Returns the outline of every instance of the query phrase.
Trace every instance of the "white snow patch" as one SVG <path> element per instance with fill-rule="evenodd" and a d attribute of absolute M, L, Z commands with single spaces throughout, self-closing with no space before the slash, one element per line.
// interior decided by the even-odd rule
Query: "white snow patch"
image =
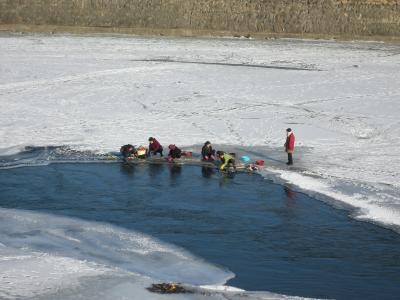
<path fill-rule="evenodd" d="M 37 253 L 33 252 L 28 255 L 25 254 L 1 257 L 0 262 L 0 298 L 5 299 L 13 299 L 23 297 L 32 297 L 44 294 L 53 293 L 60 289 L 72 288 L 74 286 L 79 285 L 79 281 L 80 277 L 98 276 L 107 272 L 107 268 L 90 263 L 72 258 L 55 256 L 43 253 Z"/>
<path fill-rule="evenodd" d="M 394 227 L 398 232 L 400 227 L 400 210 L 396 207 L 397 203 L 384 201 L 371 195 L 366 196 L 359 193 L 346 194 L 326 183 L 326 181 L 321 178 L 312 177 L 308 176 L 306 172 L 302 174 L 298 172 L 278 170 L 273 170 L 272 172 L 279 175 L 284 181 L 295 185 L 306 191 L 318 193 L 329 197 L 335 200 L 343 202 L 357 209 L 354 216 L 358 219 L 363 220 L 367 220 L 382 224 L 386 226 Z"/>

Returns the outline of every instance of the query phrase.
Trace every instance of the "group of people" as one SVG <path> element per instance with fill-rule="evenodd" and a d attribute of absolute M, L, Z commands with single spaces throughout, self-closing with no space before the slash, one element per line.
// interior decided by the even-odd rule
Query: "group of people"
<path fill-rule="evenodd" d="M 130 144 L 125 145 L 121 147 L 120 151 L 124 158 L 128 159 L 131 158 L 145 159 L 152 156 L 156 156 L 158 154 L 163 158 L 163 147 L 155 137 L 149 137 L 149 143 L 148 148 L 142 146 L 136 147 Z M 236 168 L 234 155 L 223 151 L 215 151 L 211 145 L 210 141 L 206 141 L 203 146 L 201 152 L 201 160 L 207 162 L 212 162 L 217 159 L 221 161 L 220 170 L 224 170 L 228 167 Z M 288 155 L 288 160 L 287 165 L 293 165 L 293 157 L 295 137 L 290 127 L 286 129 L 287 135 L 284 147 Z M 183 151 L 174 144 L 170 144 L 168 147 L 169 151 L 168 155 L 165 159 L 171 162 L 175 159 L 181 158 L 183 156 L 188 156 L 187 152 Z"/>
<path fill-rule="evenodd" d="M 145 147 L 141 145 L 140 146 L 136 148 L 136 147 L 130 144 L 125 145 L 120 148 L 120 152 L 123 156 L 125 158 L 131 158 L 136 157 L 134 158 L 144 159 L 148 157 L 160 154 L 161 158 L 163 155 L 163 148 L 161 144 L 155 138 L 151 137 L 149 137 L 148 142 L 149 140 L 149 144 L 148 148 Z M 178 158 L 178 151 L 177 147 L 173 147 L 176 145 L 169 145 L 170 149 L 175 148 L 176 155 L 177 157 L 175 158 Z M 179 152 L 179 158 L 180 156 L 180 150 Z"/>
<path fill-rule="evenodd" d="M 156 138 L 152 137 L 148 137 L 149 144 L 147 148 L 143 146 L 136 147 L 130 144 L 125 145 L 120 148 L 121 153 L 125 159 L 133 158 L 144 159 L 154 156 L 159 155 L 163 158 L 163 147 Z M 201 156 L 202 161 L 208 162 L 212 162 L 217 159 L 221 160 L 220 170 L 225 170 L 227 166 L 231 166 L 235 169 L 235 160 L 234 156 L 230 154 L 223 151 L 215 151 L 211 145 L 210 141 L 206 141 L 202 147 Z M 168 155 L 165 159 L 171 162 L 175 159 L 181 158 L 183 156 L 188 156 L 188 152 L 183 151 L 174 144 L 170 144 L 168 147 L 169 151 Z"/>
<path fill-rule="evenodd" d="M 223 151 L 215 151 L 212 147 L 210 141 L 206 141 L 203 146 L 202 149 L 201 154 L 203 162 L 204 161 L 214 161 L 216 156 L 221 162 L 220 169 L 221 170 L 225 170 L 227 166 L 229 166 L 235 169 L 236 167 L 235 161 L 235 157 L 231 154 Z"/>

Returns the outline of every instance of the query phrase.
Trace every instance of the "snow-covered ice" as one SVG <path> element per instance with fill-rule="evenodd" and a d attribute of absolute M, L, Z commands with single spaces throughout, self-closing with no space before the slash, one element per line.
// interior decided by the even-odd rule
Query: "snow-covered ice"
<path fill-rule="evenodd" d="M 400 45 L 387 43 L 284 40 L 269 40 L 148 38 L 127 36 L 1 35 L 0 43 L 0 155 L 8 155 L 20 151 L 26 146 L 68 145 L 74 149 L 102 152 L 117 151 L 122 144 L 146 144 L 148 136 L 155 136 L 164 144 L 172 143 L 194 149 L 206 140 L 262 158 L 266 161 L 267 168 L 263 175 L 279 181 L 290 183 L 322 199 L 329 199 L 353 208 L 354 217 L 374 222 L 400 231 L 400 156 L 396 151 L 400 145 L 400 88 Z M 296 136 L 295 167 L 289 168 L 284 164 L 286 158 L 283 148 L 286 127 L 292 127 Z M 87 272 L 91 274 L 91 266 L 87 266 Z"/>

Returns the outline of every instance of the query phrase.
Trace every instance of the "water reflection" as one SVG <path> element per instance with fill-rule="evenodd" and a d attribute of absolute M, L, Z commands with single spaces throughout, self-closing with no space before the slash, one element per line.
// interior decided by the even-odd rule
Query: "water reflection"
<path fill-rule="evenodd" d="M 288 186 L 287 185 L 283 187 L 285 193 L 287 197 L 286 198 L 286 204 L 287 208 L 294 208 L 295 203 L 294 200 L 295 194 L 293 190 Z"/>
<path fill-rule="evenodd" d="M 162 173 L 163 169 L 163 165 L 161 164 L 148 164 L 149 176 L 152 179 L 156 179 Z"/>
<path fill-rule="evenodd" d="M 182 171 L 182 166 L 178 165 L 171 164 L 169 165 L 168 166 L 170 173 L 170 175 L 171 185 L 175 185 L 178 181 L 179 177 L 181 177 Z"/>
<path fill-rule="evenodd" d="M 219 183 L 219 187 L 225 187 L 231 185 L 233 181 L 232 179 L 235 177 L 235 174 L 222 174 L 222 176 L 220 178 Z"/>
<path fill-rule="evenodd" d="M 205 178 L 211 178 L 215 173 L 215 172 L 214 168 L 206 166 L 203 166 L 202 169 L 202 176 Z"/>
<path fill-rule="evenodd" d="M 172 164 L 170 165 L 169 166 L 170 174 L 173 176 L 180 175 L 182 171 L 182 166 L 180 165 L 176 165 Z"/>
<path fill-rule="evenodd" d="M 123 173 L 131 177 L 133 177 L 135 173 L 135 167 L 133 165 L 126 163 L 122 163 L 120 168 L 122 172 Z"/>

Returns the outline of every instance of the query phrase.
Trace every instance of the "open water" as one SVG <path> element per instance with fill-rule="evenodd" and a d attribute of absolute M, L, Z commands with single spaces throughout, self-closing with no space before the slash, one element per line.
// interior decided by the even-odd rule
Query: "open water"
<path fill-rule="evenodd" d="M 0 170 L 0 207 L 27 210 L 102 222 L 141 232 L 183 248 L 208 262 L 230 270 L 237 275 L 226 284 L 248 290 L 260 290 L 299 296 L 342 299 L 400 299 L 400 235 L 390 230 L 349 218 L 346 210 L 339 210 L 287 187 L 274 184 L 255 174 L 238 174 L 233 178 L 227 178 L 215 171 L 194 166 L 148 165 L 130 165 L 115 163 L 56 163 L 45 166 L 27 167 Z"/>

